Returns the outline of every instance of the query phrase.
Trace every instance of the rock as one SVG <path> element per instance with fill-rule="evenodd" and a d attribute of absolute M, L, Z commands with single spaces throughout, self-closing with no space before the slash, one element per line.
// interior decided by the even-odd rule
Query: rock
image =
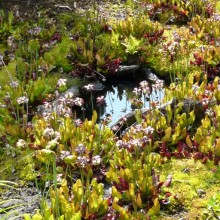
<path fill-rule="evenodd" d="M 89 83 L 93 85 L 94 85 L 94 91 L 101 91 L 105 88 L 104 84 L 98 81 L 94 81 L 94 82 Z"/>
<path fill-rule="evenodd" d="M 140 65 L 120 65 L 117 72 L 112 76 L 114 77 L 123 78 L 127 77 L 126 78 L 128 77 L 129 78 L 134 78 L 136 74 L 137 70 L 138 71 L 140 67 Z"/>
<path fill-rule="evenodd" d="M 75 85 L 71 87 L 65 92 L 72 92 L 74 94 L 74 98 L 75 97 L 79 95 L 79 87 Z M 62 94 L 61 93 L 61 95 L 62 95 Z"/>
<path fill-rule="evenodd" d="M 197 193 L 201 199 L 202 198 L 205 196 L 206 192 L 202 189 L 197 189 Z"/>
<path fill-rule="evenodd" d="M 142 74 L 145 76 L 143 77 L 147 79 L 146 80 L 152 83 L 154 83 L 158 80 L 160 79 L 155 75 L 157 74 L 154 74 L 152 70 L 150 68 L 144 67 L 139 70 L 141 75 Z"/>

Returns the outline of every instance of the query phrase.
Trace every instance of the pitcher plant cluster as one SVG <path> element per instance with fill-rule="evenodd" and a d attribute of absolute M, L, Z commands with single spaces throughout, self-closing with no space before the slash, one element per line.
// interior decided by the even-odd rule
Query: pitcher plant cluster
<path fill-rule="evenodd" d="M 58 14 L 53 20 L 49 11 L 42 11 L 37 18 L 37 22 L 25 20 L 19 23 L 12 13 L 6 14 L 1 10 L 0 17 L 0 38 L 8 48 L 0 57 L 0 141 L 9 155 L 30 153 L 32 161 L 32 169 L 37 184 L 42 194 L 40 209 L 33 215 L 25 214 L 23 219 L 124 219 L 156 219 L 160 212 L 178 201 L 177 195 L 168 189 L 174 185 L 171 172 L 164 180 L 160 178 L 160 170 L 163 165 L 173 159 L 195 158 L 204 164 L 211 163 L 219 167 L 220 155 L 220 110 L 219 106 L 220 100 L 220 41 L 219 22 L 220 4 L 216 1 L 184 1 L 180 0 L 168 1 L 127 1 L 124 5 L 126 12 L 120 19 L 114 15 L 108 18 L 95 2 L 91 10 Z M 111 114 L 102 120 L 97 119 L 106 103 L 104 96 L 99 96 L 94 100 L 95 87 L 90 81 L 96 79 L 104 83 L 116 75 L 122 64 L 138 64 L 152 68 L 163 79 L 150 83 L 144 80 L 132 92 L 129 97 L 135 112 L 136 123 L 129 125 L 126 117 L 122 117 L 118 124 L 110 128 Z M 86 107 L 85 100 L 68 89 L 74 82 L 81 85 L 83 91 L 89 95 L 93 114 L 90 119 L 85 117 Z M 203 216 L 209 216 L 211 208 L 220 203 L 218 193 L 208 204 Z M 115 15 L 121 10 L 115 7 Z M 164 98 L 159 97 L 164 91 Z M 77 108 L 82 112 L 80 117 Z M 120 132 L 125 125 L 126 130 Z M 158 95 L 158 100 L 153 95 Z M 145 110 L 148 103 L 149 109 Z M 97 113 L 94 106 L 98 107 Z M 74 81 L 76 77 L 81 79 Z M 214 210 L 217 214 L 220 210 Z"/>

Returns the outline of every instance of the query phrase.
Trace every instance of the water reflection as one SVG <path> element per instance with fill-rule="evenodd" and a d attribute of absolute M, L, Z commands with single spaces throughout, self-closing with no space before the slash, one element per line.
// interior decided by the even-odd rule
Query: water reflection
<path fill-rule="evenodd" d="M 114 82 L 110 84 L 105 84 L 105 88 L 101 91 L 90 91 L 86 91 L 82 89 L 81 93 L 81 97 L 85 100 L 85 106 L 84 104 L 85 109 L 84 113 L 86 118 L 91 119 L 92 115 L 92 103 L 93 101 L 94 110 L 96 110 L 99 116 L 98 121 L 99 123 L 107 117 L 111 116 L 112 120 L 109 124 L 109 126 L 113 125 L 117 121 L 126 114 L 132 112 L 135 108 L 132 104 L 130 99 L 132 96 L 132 91 L 139 86 L 140 81 L 124 81 L 126 80 L 118 82 Z M 140 98 L 144 104 L 143 108 L 149 108 L 149 101 L 157 102 L 163 98 L 163 91 L 158 91 L 152 90 L 152 92 L 150 95 L 150 99 L 142 94 Z M 101 96 L 104 96 L 105 101 L 106 105 L 97 106 L 96 99 Z M 78 115 L 80 113 L 82 120 L 82 112 L 78 111 Z M 92 92 L 92 96 L 93 100 L 91 100 L 91 92 Z"/>

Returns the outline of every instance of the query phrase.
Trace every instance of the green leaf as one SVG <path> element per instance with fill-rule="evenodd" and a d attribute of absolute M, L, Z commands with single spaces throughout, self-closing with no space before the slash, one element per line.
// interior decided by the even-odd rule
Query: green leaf
<path fill-rule="evenodd" d="M 152 208 L 150 208 L 147 214 L 149 216 L 157 215 L 158 214 L 160 210 L 160 205 L 159 200 L 157 197 L 154 201 L 154 204 Z"/>
<path fill-rule="evenodd" d="M 97 120 L 97 116 L 98 116 L 96 111 L 93 111 L 92 119 L 92 123 L 94 126 Z"/>
<path fill-rule="evenodd" d="M 207 128 L 206 129 L 210 128 L 211 124 L 211 122 L 207 115 L 206 115 L 204 119 L 202 119 L 202 124 L 203 128 Z"/>
<path fill-rule="evenodd" d="M 31 220 L 31 218 L 30 214 L 24 214 L 23 218 L 24 216 L 24 220 Z"/>
<path fill-rule="evenodd" d="M 143 42 L 143 40 L 139 40 L 134 37 L 131 34 L 128 39 L 127 37 L 125 40 L 125 41 L 126 42 L 121 44 L 124 45 L 126 48 L 126 53 L 133 54 L 137 53 L 140 49 L 141 45 Z"/>
<path fill-rule="evenodd" d="M 175 129 L 175 131 L 173 135 L 172 136 L 172 144 L 176 144 L 178 142 L 181 132 L 181 130 L 179 124 L 178 124 Z"/>
<path fill-rule="evenodd" d="M 166 108 L 167 114 L 167 124 L 171 124 L 169 123 L 171 122 L 173 113 L 170 105 L 169 104 Z"/>
<path fill-rule="evenodd" d="M 122 196 L 120 192 L 119 193 L 115 186 L 112 186 L 112 197 L 114 198 L 118 198 L 119 200 L 123 197 Z"/>
<path fill-rule="evenodd" d="M 194 110 L 189 113 L 188 124 L 193 124 L 195 120 L 195 114 Z"/>
<path fill-rule="evenodd" d="M 173 128 L 169 127 L 165 130 L 165 135 L 162 139 L 162 141 L 168 141 L 169 140 L 171 136 L 172 129 Z"/>
<path fill-rule="evenodd" d="M 138 123 L 141 124 L 142 119 L 141 116 L 141 111 L 137 109 L 136 111 L 135 109 L 135 118 Z"/>
<path fill-rule="evenodd" d="M 72 216 L 70 220 L 81 220 L 81 213 L 79 211 L 78 213 L 75 213 L 73 217 Z"/>
<path fill-rule="evenodd" d="M 39 209 L 38 211 L 37 209 L 37 213 L 32 217 L 32 220 L 43 220 L 42 214 L 41 216 Z"/>

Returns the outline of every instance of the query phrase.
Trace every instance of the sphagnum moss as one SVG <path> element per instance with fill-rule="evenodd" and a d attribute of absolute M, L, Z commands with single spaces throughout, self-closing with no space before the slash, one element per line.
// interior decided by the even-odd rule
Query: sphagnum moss
<path fill-rule="evenodd" d="M 217 192 L 220 181 L 215 177 L 220 171 L 211 163 L 203 164 L 199 161 L 195 161 L 194 159 L 186 159 L 180 160 L 172 159 L 171 161 L 167 161 L 166 163 L 162 165 L 160 173 L 161 175 L 161 179 L 164 181 L 168 174 L 172 174 L 173 177 L 171 185 L 167 190 L 173 194 L 170 198 L 170 203 L 165 209 L 167 214 L 171 216 L 175 214 L 184 215 L 184 217 L 191 217 L 188 219 L 202 219 L 201 215 L 202 211 L 206 204 L 208 199 Z M 171 217 L 165 217 L 161 219 L 174 219 Z"/>

